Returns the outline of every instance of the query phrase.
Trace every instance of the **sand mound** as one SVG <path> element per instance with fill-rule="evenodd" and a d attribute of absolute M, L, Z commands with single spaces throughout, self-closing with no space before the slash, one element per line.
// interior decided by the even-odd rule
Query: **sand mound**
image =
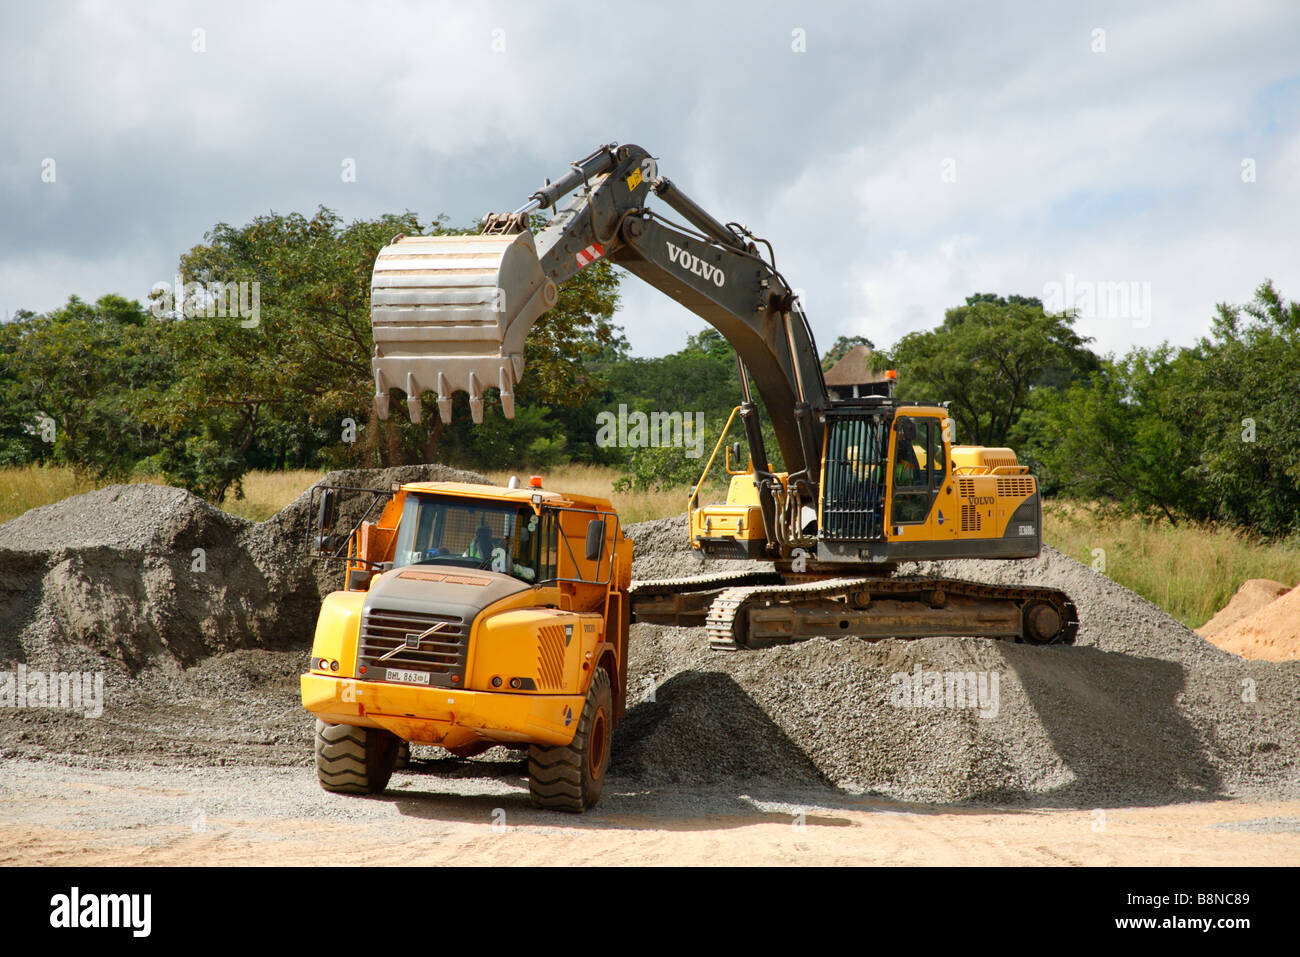
<path fill-rule="evenodd" d="M 1290 661 L 1300 659 L 1300 588 L 1290 589 L 1286 593 L 1213 635 L 1211 640 L 1220 648 L 1248 659 L 1261 659 L 1274 662 Z"/>
<path fill-rule="evenodd" d="M 870 642 L 820 639 L 787 647 L 722 655 L 708 652 L 702 630 L 634 625 L 629 700 L 635 703 L 617 735 L 614 770 L 657 784 L 708 784 L 726 778 L 790 788 L 818 779 L 845 790 L 927 802 L 977 801 L 1098 806 L 1209 798 L 1226 794 L 1300 792 L 1300 743 L 1292 708 L 1300 683 L 1300 667 L 1244 662 L 1211 645 L 1153 605 L 1060 553 L 1049 550 L 1028 562 L 947 562 L 899 569 L 996 582 L 1027 581 L 1064 588 L 1079 606 L 1081 625 L 1076 647 L 1041 648 L 975 639 Z M 698 562 L 685 542 L 683 519 L 631 526 L 637 546 L 636 578 L 699 573 Z M 938 696 L 902 695 L 937 683 L 945 690 Z"/>
<path fill-rule="evenodd" d="M 1206 638 L 1210 638 L 1239 621 L 1252 615 L 1290 590 L 1290 586 L 1277 581 L 1265 579 L 1252 579 L 1245 582 L 1222 609 L 1205 624 L 1197 629 L 1197 633 Z"/>

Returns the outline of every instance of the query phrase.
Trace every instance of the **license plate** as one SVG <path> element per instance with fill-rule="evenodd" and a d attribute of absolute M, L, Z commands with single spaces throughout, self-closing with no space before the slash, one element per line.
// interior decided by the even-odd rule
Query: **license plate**
<path fill-rule="evenodd" d="M 430 680 L 430 675 L 426 672 L 396 669 L 389 668 L 386 672 L 387 681 L 428 685 Z"/>

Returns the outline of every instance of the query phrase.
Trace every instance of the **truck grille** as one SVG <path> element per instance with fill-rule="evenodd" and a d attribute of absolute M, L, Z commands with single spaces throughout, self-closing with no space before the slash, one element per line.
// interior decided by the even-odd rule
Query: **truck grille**
<path fill-rule="evenodd" d="M 539 647 L 538 670 L 542 690 L 557 691 L 562 689 L 564 678 L 565 635 L 563 626 L 542 626 L 539 631 Z"/>
<path fill-rule="evenodd" d="M 428 673 L 430 686 L 447 687 L 458 686 L 463 679 L 466 665 L 469 626 L 461 617 L 372 607 L 365 609 L 362 622 L 358 658 L 359 674 L 366 680 L 386 680 L 388 668 Z M 439 624 L 440 629 L 424 637 L 419 637 Z"/>

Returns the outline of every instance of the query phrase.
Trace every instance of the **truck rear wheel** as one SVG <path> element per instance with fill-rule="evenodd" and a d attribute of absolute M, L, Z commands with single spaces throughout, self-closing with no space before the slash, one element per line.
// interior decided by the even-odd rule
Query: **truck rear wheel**
<path fill-rule="evenodd" d="M 318 719 L 316 723 L 315 748 L 318 778 L 321 785 L 326 791 L 348 793 L 379 793 L 387 786 L 397 758 L 399 739 L 390 732 L 381 729 L 330 724 Z"/>
<path fill-rule="evenodd" d="M 599 800 L 609 759 L 613 712 L 611 680 L 604 668 L 598 668 L 592 678 L 573 741 L 567 746 L 531 746 L 529 753 L 529 781 L 531 802 L 537 807 L 579 813 L 595 805 Z"/>

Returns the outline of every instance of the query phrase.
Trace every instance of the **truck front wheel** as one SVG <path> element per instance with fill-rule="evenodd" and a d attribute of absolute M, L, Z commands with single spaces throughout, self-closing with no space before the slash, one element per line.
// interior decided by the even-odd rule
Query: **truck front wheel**
<path fill-rule="evenodd" d="M 349 793 L 379 793 L 386 787 L 394 769 L 399 749 L 399 738 L 383 729 L 330 724 L 317 718 L 315 740 L 316 765 L 320 784 L 327 791 Z"/>
<path fill-rule="evenodd" d="M 592 677 L 576 732 L 571 743 L 565 746 L 531 746 L 529 754 L 529 780 L 531 801 L 536 807 L 573 812 L 581 812 L 595 805 L 599 800 L 609 760 L 613 710 L 610 675 L 602 668 L 598 668 Z"/>

